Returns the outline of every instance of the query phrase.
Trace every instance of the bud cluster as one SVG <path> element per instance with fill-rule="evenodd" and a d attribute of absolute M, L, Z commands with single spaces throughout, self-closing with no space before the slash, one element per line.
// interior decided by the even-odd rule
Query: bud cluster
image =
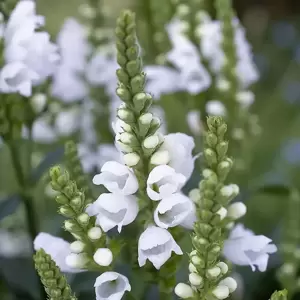
<path fill-rule="evenodd" d="M 142 71 L 142 63 L 136 38 L 135 19 L 135 15 L 128 11 L 124 11 L 117 21 L 116 35 L 117 39 L 116 43 L 117 47 L 117 61 L 121 68 L 117 70 L 117 76 L 119 81 L 119 85 L 116 92 L 123 103 L 118 110 L 117 115 L 119 119 L 119 130 L 117 127 L 116 141 L 117 145 L 124 154 L 124 161 L 127 166 L 133 167 L 138 178 L 142 176 L 145 177 L 141 181 L 146 182 L 149 172 L 149 164 L 156 165 L 169 163 L 169 156 L 166 150 L 157 151 L 163 142 L 163 138 L 157 131 L 160 126 L 160 120 L 148 111 L 152 103 L 152 96 L 144 91 L 146 76 Z"/>
<path fill-rule="evenodd" d="M 199 190 L 192 190 L 189 195 L 196 205 L 197 215 L 197 220 L 194 226 L 194 234 L 192 240 L 194 249 L 190 254 L 189 277 L 190 285 L 182 284 L 175 289 L 176 294 L 183 299 L 192 297 L 190 295 L 199 294 L 201 299 L 206 299 L 206 296 L 211 295 L 218 299 L 226 299 L 237 287 L 236 281 L 232 278 L 227 276 L 229 269 L 228 265 L 220 259 L 226 230 L 225 226 L 244 214 L 246 209 L 242 203 L 236 203 L 228 206 L 229 202 L 235 198 L 239 192 L 238 186 L 234 184 L 224 185 L 226 179 L 233 164 L 232 160 L 227 157 L 228 142 L 223 139 L 227 129 L 227 126 L 220 117 L 209 117 L 207 121 L 208 131 L 205 136 L 204 158 L 205 156 L 206 168 L 202 171 L 203 179 L 199 185 Z"/>
<path fill-rule="evenodd" d="M 103 234 L 101 228 L 95 225 L 95 218 L 90 216 L 85 212 L 86 202 L 84 193 L 78 189 L 76 182 L 71 181 L 69 173 L 66 171 L 62 171 L 60 167 L 56 166 L 50 169 L 51 185 L 53 189 L 58 192 L 55 198 L 56 202 L 60 205 L 58 212 L 65 217 L 68 218 L 64 223 L 64 228 L 73 235 L 76 240 L 70 247 L 72 254 L 68 256 L 67 263 L 70 267 L 83 268 L 83 267 L 91 269 L 95 268 L 97 265 L 104 266 L 108 265 L 105 263 L 98 263 L 98 261 L 96 253 L 105 246 L 106 240 L 105 234 Z"/>
<path fill-rule="evenodd" d="M 35 267 L 38 273 L 45 288 L 47 294 L 50 300 L 75 300 L 77 299 L 74 295 L 69 285 L 68 285 L 66 277 L 62 274 L 56 264 L 52 259 L 50 255 L 46 254 L 44 249 L 39 249 L 34 256 Z"/>

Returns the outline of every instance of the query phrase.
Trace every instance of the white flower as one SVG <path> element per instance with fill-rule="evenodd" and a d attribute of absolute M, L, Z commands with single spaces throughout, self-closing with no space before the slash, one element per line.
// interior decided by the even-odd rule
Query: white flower
<path fill-rule="evenodd" d="M 64 23 L 58 35 L 57 39 L 57 43 L 59 46 L 61 54 L 61 63 L 65 66 L 72 70 L 81 71 L 85 70 L 86 64 L 86 60 L 88 53 L 89 55 L 90 48 L 87 41 L 84 28 L 76 19 L 72 18 L 68 18 Z"/>
<path fill-rule="evenodd" d="M 71 252 L 69 243 L 61 238 L 53 236 L 47 233 L 41 232 L 36 237 L 34 241 L 34 249 L 36 250 L 43 249 L 46 253 L 50 255 L 62 272 L 71 273 L 77 273 L 82 271 L 81 269 L 75 268 L 70 267 L 70 265 L 80 265 L 80 256 Z"/>
<path fill-rule="evenodd" d="M 200 113 L 198 110 L 192 110 L 190 111 L 189 111 L 186 117 L 186 120 L 190 130 L 194 135 L 200 135 L 202 131 L 202 127 Z"/>
<path fill-rule="evenodd" d="M 156 167 L 151 171 L 147 180 L 147 193 L 150 199 L 157 201 L 169 196 L 179 191 L 182 187 L 186 181 L 186 177 L 180 173 L 176 173 L 174 169 L 169 166 L 165 165 L 161 165 Z"/>
<path fill-rule="evenodd" d="M 225 116 L 226 114 L 226 109 L 223 103 L 219 101 L 215 100 L 210 100 L 212 101 L 208 101 L 206 105 L 206 110 L 207 114 L 212 115 L 221 116 Z"/>
<path fill-rule="evenodd" d="M 70 70 L 68 66 L 64 65 L 60 65 L 59 69 L 55 73 L 52 84 L 51 88 L 51 92 L 53 96 L 67 103 L 84 99 L 88 93 L 88 89 L 85 83 L 77 72 Z"/>
<path fill-rule="evenodd" d="M 128 280 L 125 276 L 115 272 L 105 272 L 96 278 L 95 284 L 94 284 L 96 296 L 96 300 L 120 300 L 123 296 L 126 291 L 131 291 L 131 288 L 130 284 Z"/>
<path fill-rule="evenodd" d="M 187 216 L 192 212 L 193 208 L 193 203 L 189 198 L 179 192 L 168 197 L 162 199 L 155 210 L 154 215 L 154 221 L 159 227 L 164 228 L 174 227 L 182 223 Z"/>
<path fill-rule="evenodd" d="M 170 233 L 165 229 L 160 228 L 155 226 L 149 226 L 141 235 L 139 239 L 138 246 L 138 261 L 140 266 L 145 266 L 147 258 L 153 264 L 156 269 L 160 269 L 160 268 L 171 256 L 172 252 L 174 252 L 178 255 L 182 255 L 183 253 L 179 246 L 175 241 Z"/>
<path fill-rule="evenodd" d="M 164 136 L 164 142 L 160 149 L 166 150 L 169 152 L 170 160 L 168 165 L 175 169 L 176 172 L 183 174 L 186 178 L 186 182 L 190 177 L 194 169 L 194 163 L 195 159 L 192 154 L 192 150 L 193 150 L 195 146 L 194 139 L 186 134 L 180 133 L 172 133 Z"/>
<path fill-rule="evenodd" d="M 27 68 L 25 64 L 21 62 L 13 62 L 5 65 L 2 69 L 0 75 L 0 89 L 2 93 L 11 93 L 18 92 L 22 95 L 26 97 L 30 96 L 32 92 L 32 81 L 38 79 L 39 77 L 37 73 Z"/>
<path fill-rule="evenodd" d="M 201 44 L 200 43 L 201 50 L 205 58 L 209 60 L 212 70 L 218 75 L 226 61 L 226 58 L 222 49 L 222 42 L 223 38 L 222 33 L 222 22 L 218 21 L 205 22 L 201 24 L 198 30 L 200 36 Z M 232 23 L 235 29 L 235 42 L 237 53 L 237 57 L 238 59 L 236 71 L 238 79 L 240 80 L 240 86 L 246 88 L 253 83 L 258 80 L 259 76 L 257 69 L 253 61 L 253 56 L 251 48 L 249 44 L 246 39 L 245 32 L 240 23 L 238 19 L 233 19 Z"/>
<path fill-rule="evenodd" d="M 51 43 L 49 34 L 41 31 L 37 32 L 35 31 L 44 21 L 43 17 L 35 15 L 35 1 L 19 1 L 10 17 L 4 32 L 5 44 L 5 61 L 9 64 L 18 62 L 23 64 L 28 68 L 28 72 L 33 72 L 38 75 L 37 78 L 30 79 L 30 83 L 35 85 L 40 83 L 46 79 L 50 75 L 52 75 L 57 65 L 59 58 L 57 51 L 58 50 L 57 46 Z"/>
<path fill-rule="evenodd" d="M 95 202 L 87 207 L 86 212 L 91 216 L 97 216 L 97 224 L 99 224 L 103 230 L 105 232 L 117 226 L 120 233 L 123 226 L 128 225 L 134 221 L 138 213 L 138 206 L 137 199 L 133 196 L 126 196 L 106 193 L 102 193 L 99 197 Z"/>
<path fill-rule="evenodd" d="M 93 183 L 97 185 L 101 185 L 101 184 L 105 186 L 107 190 L 113 193 L 118 193 L 124 195 L 131 195 L 135 193 L 138 189 L 138 182 L 133 172 L 126 166 L 114 161 L 107 161 L 101 169 L 101 174 L 95 175 L 93 179 Z"/>
<path fill-rule="evenodd" d="M 162 95 L 167 94 L 175 93 L 183 89 L 181 82 L 180 73 L 173 69 L 169 67 L 162 66 L 150 65 L 151 66 L 146 66 L 144 71 L 147 75 L 147 90 L 153 91 L 153 95 L 155 100 L 160 99 Z"/>
<path fill-rule="evenodd" d="M 68 18 L 64 23 L 61 30 L 58 35 L 57 42 L 59 46 L 61 57 L 59 68 L 57 69 L 53 78 L 52 91 L 52 95 L 66 102 L 71 102 L 81 100 L 88 94 L 88 89 L 86 84 L 83 79 L 83 73 L 85 69 L 87 56 L 90 50 L 89 46 L 86 39 L 83 26 L 76 20 L 72 18 Z"/>
<path fill-rule="evenodd" d="M 266 270 L 269 257 L 269 254 L 275 253 L 277 251 L 277 247 L 273 244 L 271 244 L 272 240 L 262 235 L 256 236 L 251 230 L 245 229 L 243 225 L 239 224 L 233 228 L 230 234 L 229 238 L 225 241 L 223 253 L 226 258 L 235 264 L 240 265 L 250 265 L 253 271 L 255 271 L 255 266 L 258 266 L 259 271 L 263 272 Z"/>
<path fill-rule="evenodd" d="M 117 62 L 113 59 L 102 53 L 97 53 L 89 62 L 87 67 L 86 74 L 87 79 L 91 84 L 96 85 L 102 85 L 107 86 L 107 87 L 109 91 L 110 86 L 112 86 L 116 87 L 117 85 L 117 78 L 115 74 L 115 70 L 117 70 L 118 66 Z"/>

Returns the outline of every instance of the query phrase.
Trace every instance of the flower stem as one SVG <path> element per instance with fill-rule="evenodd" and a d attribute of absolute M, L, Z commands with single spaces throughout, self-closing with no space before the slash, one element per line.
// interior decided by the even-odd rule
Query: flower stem
<path fill-rule="evenodd" d="M 8 144 L 11 156 L 13 166 L 19 186 L 20 190 L 20 195 L 25 207 L 25 211 L 29 234 L 31 239 L 32 252 L 34 253 L 33 242 L 38 233 L 38 226 L 36 218 L 35 209 L 33 204 L 33 200 L 30 194 L 30 177 L 32 165 L 32 131 L 29 127 L 29 145 L 28 150 L 27 161 L 26 165 L 28 166 L 28 177 L 25 176 L 21 162 L 18 150 L 14 141 L 9 142 Z M 40 281 L 38 282 L 39 286 L 41 299 L 47 299 L 46 293 L 43 286 Z"/>

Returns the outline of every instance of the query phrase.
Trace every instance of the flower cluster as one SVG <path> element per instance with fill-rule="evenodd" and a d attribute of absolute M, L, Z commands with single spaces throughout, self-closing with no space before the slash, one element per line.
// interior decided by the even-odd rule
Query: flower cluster
<path fill-rule="evenodd" d="M 17 92 L 24 96 L 30 96 L 32 92 L 32 86 L 38 85 L 45 81 L 48 76 L 52 75 L 55 70 L 59 57 L 57 52 L 58 48 L 50 40 L 50 35 L 42 31 L 37 31 L 40 27 L 44 25 L 44 17 L 36 15 L 35 8 L 35 2 L 26 0 L 19 2 L 14 10 L 11 14 L 8 21 L 4 26 L 3 34 L 4 54 L 4 65 L 2 66 L 0 78 L 0 89 L 2 93 L 13 93 Z"/>

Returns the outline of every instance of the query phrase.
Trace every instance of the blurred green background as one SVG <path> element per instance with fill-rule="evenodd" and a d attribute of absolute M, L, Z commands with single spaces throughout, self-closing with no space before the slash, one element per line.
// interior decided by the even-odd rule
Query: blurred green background
<path fill-rule="evenodd" d="M 248 206 L 248 213 L 244 221 L 246 225 L 258 234 L 266 234 L 278 242 L 280 235 L 280 226 L 287 199 L 282 186 L 292 185 L 300 187 L 300 14 L 300 1 L 268 0 L 263 1 L 237 0 L 235 6 L 241 19 L 248 31 L 248 37 L 254 48 L 255 60 L 261 74 L 261 79 L 255 87 L 256 99 L 253 110 L 259 117 L 263 132 L 255 147 L 255 157 L 244 184 L 242 195 Z M 0 258 L 0 300 L 13 299 L 30 300 L 36 298 L 35 279 L 30 263 L 27 258 L 9 259 Z M 265 273 L 252 273 L 250 268 L 239 268 L 238 271 L 246 278 L 245 285 L 246 294 L 243 299 L 269 299 L 270 293 L 280 286 L 274 277 L 274 271 L 280 263 L 280 258 L 276 256 L 271 261 L 269 270 Z M 77 16 L 77 10 L 82 0 L 37 0 L 38 9 L 40 13 L 46 16 L 47 28 L 53 36 L 57 33 L 66 17 Z M 56 207 L 52 200 L 39 198 L 47 181 L 46 176 L 36 191 L 36 202 L 41 218 L 41 229 L 54 234 L 65 234 L 59 230 L 63 220 L 55 214 Z M 1 149 L 0 158 L 0 192 L 6 197 L 16 190 L 15 181 L 12 174 L 7 174 L 6 170 L 11 167 L 8 154 L 5 149 Z M 94 299 L 94 293 L 91 288 L 96 274 L 83 274 L 70 278 L 72 284 L 80 299 Z M 105 8 L 112 17 L 112 22 L 122 8 L 130 8 L 134 2 L 143 0 L 105 0 Z M 17 219 L 20 227 L 24 226 L 24 222 L 21 209 Z M 262 185 L 271 185 L 275 187 L 267 192 L 261 190 Z M 10 287 L 17 291 L 14 297 L 6 293 Z M 0 215 L 6 215 L 9 208 L 1 207 Z M 296 295 L 294 299 L 300 299 L 300 295 Z M 11 226 L 7 220 L 6 226 Z M 15 199 L 16 206 L 19 200 Z"/>

